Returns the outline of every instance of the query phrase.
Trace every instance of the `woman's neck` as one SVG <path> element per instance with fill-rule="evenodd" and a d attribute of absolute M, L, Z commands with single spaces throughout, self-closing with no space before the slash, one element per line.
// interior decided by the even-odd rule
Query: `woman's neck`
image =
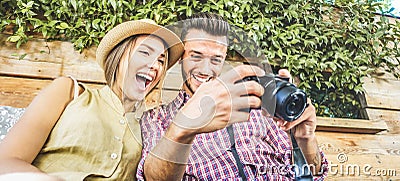
<path fill-rule="evenodd" d="M 123 94 L 123 92 L 121 88 L 116 84 L 114 84 L 111 88 L 111 89 L 116 95 L 121 102 L 123 106 L 125 113 L 134 111 L 136 109 L 136 105 L 138 101 L 133 101 L 127 98 Z"/>

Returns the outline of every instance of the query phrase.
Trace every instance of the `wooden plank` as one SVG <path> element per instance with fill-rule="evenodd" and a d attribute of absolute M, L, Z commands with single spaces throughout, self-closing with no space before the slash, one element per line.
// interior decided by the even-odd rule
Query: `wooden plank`
<path fill-rule="evenodd" d="M 1 87 L 0 88 L 0 105 L 4 105 L 16 107 L 27 107 L 35 96 L 39 93 L 38 92 L 53 81 L 49 79 L 36 79 L 16 77 L 12 77 L 0 76 Z M 98 88 L 104 85 L 98 84 L 85 84 L 92 88 Z"/>
<path fill-rule="evenodd" d="M 317 131 L 316 133 L 319 144 L 321 149 L 326 153 L 330 153 L 335 154 L 343 152 L 350 153 L 350 152 L 364 154 L 383 154 L 387 155 L 400 156 L 400 134 L 393 135 L 389 135 L 385 133 L 379 134 L 370 134 L 348 133 L 343 133 L 329 132 Z"/>
<path fill-rule="evenodd" d="M 400 120 L 385 120 L 386 124 L 387 124 L 389 129 L 388 130 L 387 134 L 390 135 L 388 134 L 395 135 L 399 135 L 400 133 Z"/>
<path fill-rule="evenodd" d="M 361 80 L 364 82 L 363 88 L 365 89 L 365 99 L 363 99 L 361 103 L 364 108 L 379 108 L 396 110 L 400 110 L 400 80 L 386 79 L 375 77 L 370 78 L 366 77 Z"/>
<path fill-rule="evenodd" d="M 370 117 L 370 119 L 381 120 L 385 120 L 388 126 L 388 134 L 400 134 L 400 111 L 394 111 L 378 109 L 371 109 L 367 108 L 366 111 Z"/>
<path fill-rule="evenodd" d="M 398 166 L 400 159 L 400 157 L 398 156 L 374 154 L 341 153 L 337 154 L 327 154 L 328 160 L 334 160 L 329 162 L 329 167 L 328 176 L 326 180 L 338 180 L 342 181 L 353 180 L 358 180 L 362 181 L 367 180 L 400 180 L 400 169 Z M 342 163 L 338 161 L 337 157 L 343 158 L 345 154 L 348 159 L 348 161 Z"/>
<path fill-rule="evenodd" d="M 8 37 L 7 35 L 0 34 L 0 42 L 3 42 L 2 46 L 0 46 L 0 74 L 4 75 L 20 75 L 33 77 L 46 78 L 52 78 L 56 77 L 60 74 L 62 61 L 56 54 L 52 54 L 49 48 L 44 40 L 35 39 L 27 43 L 22 45 L 19 49 L 16 48 L 14 43 L 10 43 L 5 41 Z"/>
<path fill-rule="evenodd" d="M 0 57 L 0 75 L 17 76 L 35 77 L 38 78 L 54 78 L 59 76 L 61 71 L 61 64 L 46 62 L 35 62 L 24 60 L 9 59 L 5 59 L 2 57 Z"/>
<path fill-rule="evenodd" d="M 62 51 L 58 50 L 72 43 L 65 42 L 62 47 L 58 46 L 59 47 L 53 47 L 56 49 L 50 49 L 50 46 L 54 43 L 50 42 L 47 42 L 42 39 L 32 39 L 25 44 L 22 44 L 18 50 L 15 46 L 15 43 L 5 42 L 9 35 L 5 35 L 0 33 L 0 42 L 2 42 L 2 46 L 0 46 L 0 57 L 7 59 L 11 59 L 24 60 L 36 62 L 46 62 L 57 63 L 61 64 L 63 57 Z M 63 43 L 59 41 L 54 41 L 59 43 Z"/>
<path fill-rule="evenodd" d="M 65 48 L 60 50 L 63 52 L 55 52 L 63 55 L 62 60 L 63 60 L 62 69 L 61 75 L 65 76 L 66 75 L 71 75 L 75 77 L 79 80 L 86 82 L 95 83 L 106 83 L 103 70 L 97 62 L 95 58 L 95 54 L 97 47 L 91 47 L 84 50 L 80 53 L 74 50 L 72 43 L 65 44 L 64 42 L 57 44 L 52 44 L 53 48 L 59 50 L 57 47 L 62 46 Z"/>
<path fill-rule="evenodd" d="M 15 48 L 15 44 L 5 42 L 8 35 L 0 34 L 0 42 L 4 42 L 4 45 L 0 47 L 0 75 L 21 76 L 26 77 L 49 78 L 51 79 L 60 76 L 71 75 L 82 81 L 97 83 L 105 83 L 104 75 L 103 71 L 95 60 L 95 55 L 96 47 L 91 47 L 80 53 L 73 48 L 73 44 L 69 42 L 59 41 L 46 42 L 42 39 L 33 39 L 24 44 L 19 49 Z"/>
<path fill-rule="evenodd" d="M 361 173 L 360 176 L 356 175 L 342 174 L 336 173 L 331 170 L 327 180 L 343 180 L 354 179 L 358 180 L 370 179 L 374 180 L 382 178 L 387 179 L 399 179 L 400 173 L 400 168 L 398 164 L 400 161 L 400 135 L 373 134 L 361 134 L 343 133 L 325 132 L 317 131 L 316 133 L 320 148 L 324 153 L 326 155 L 331 166 L 338 165 L 333 169 L 338 169 L 342 164 L 346 169 L 346 166 L 353 165 L 359 165 L 362 169 L 364 165 L 369 165 L 372 167 L 370 171 L 373 173 L 376 169 L 395 169 L 397 173 L 397 177 L 387 176 L 382 177 L 376 176 L 371 176 Z M 348 158 L 343 161 L 342 157 Z"/>
<path fill-rule="evenodd" d="M 67 75 L 71 75 L 80 81 L 91 83 L 98 83 L 105 84 L 106 82 L 104 75 L 104 72 L 100 67 L 97 62 L 91 61 L 87 62 L 81 62 L 73 63 L 75 64 L 69 63 L 63 64 L 63 68 L 61 73 L 60 74 L 64 76 Z"/>
<path fill-rule="evenodd" d="M 321 117 L 317 117 L 317 130 L 322 131 L 346 132 L 355 133 L 361 133 L 372 134 L 387 130 L 388 128 L 385 122 L 386 121 L 381 120 L 373 121 L 369 120 L 355 119 L 333 118 Z"/>
<path fill-rule="evenodd" d="M 0 79 L 2 83 L 1 89 L 0 92 L 0 105 L 4 105 L 16 107 L 27 107 L 32 100 L 37 94 L 40 90 L 51 82 L 51 80 L 28 79 L 23 78 L 19 78 L 7 77 L 1 76 Z"/>
<path fill-rule="evenodd" d="M 181 64 L 177 63 L 167 71 L 164 82 L 163 87 L 163 88 L 168 89 L 174 89 L 172 90 L 180 89 L 182 86 L 183 80 L 181 72 Z"/>
<path fill-rule="evenodd" d="M 376 120 L 400 120 L 400 111 L 389 110 L 379 109 L 370 108 L 366 108 L 366 111 L 369 117 L 369 119 Z"/>

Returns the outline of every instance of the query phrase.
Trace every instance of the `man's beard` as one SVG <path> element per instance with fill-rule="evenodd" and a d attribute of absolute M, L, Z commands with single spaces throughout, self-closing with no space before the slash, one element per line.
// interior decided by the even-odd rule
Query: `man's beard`
<path fill-rule="evenodd" d="M 182 70 L 182 75 L 184 82 L 185 86 L 186 86 L 188 91 L 191 91 L 188 93 L 191 93 L 193 95 L 195 92 L 191 87 L 188 81 L 187 75 L 186 74 L 183 70 L 182 68 L 181 72 Z"/>

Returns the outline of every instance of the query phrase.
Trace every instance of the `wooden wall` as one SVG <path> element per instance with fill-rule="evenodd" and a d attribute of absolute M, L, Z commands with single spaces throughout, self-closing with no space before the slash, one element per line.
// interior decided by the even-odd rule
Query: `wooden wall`
<path fill-rule="evenodd" d="M 400 119 L 400 81 L 391 75 L 386 73 L 382 73 L 381 75 L 371 76 L 373 77 L 367 77 L 363 78 L 364 83 L 363 87 L 366 91 L 365 95 L 362 98 L 362 105 L 366 112 L 369 119 L 376 120 L 381 119 L 385 120 L 396 119 Z"/>
<path fill-rule="evenodd" d="M 331 166 L 331 170 L 327 180 L 400 180 L 400 117 L 398 113 L 400 100 L 400 85 L 398 80 L 391 79 L 390 81 L 373 78 L 366 81 L 366 86 L 374 88 L 367 92 L 365 99 L 365 107 L 371 119 L 363 120 L 328 118 L 318 117 L 317 136 L 321 148 L 327 156 Z M 75 52 L 71 43 L 58 41 L 48 42 L 37 39 L 22 45 L 20 49 L 16 49 L 14 44 L 4 42 L 7 36 L 0 34 L 0 105 L 7 105 L 17 107 L 26 107 L 36 94 L 58 76 L 71 75 L 92 88 L 102 87 L 105 83 L 102 71 L 95 60 L 95 46 L 81 53 Z M 175 97 L 182 82 L 179 63 L 168 72 L 163 92 L 163 102 L 168 102 Z M 397 176 L 370 176 L 362 171 L 364 167 L 372 167 L 368 171 L 374 174 L 377 169 L 385 170 L 387 175 L 395 169 Z M 343 171 L 348 167 L 353 168 L 357 165 L 360 169 L 360 174 L 348 174 Z M 225 66 L 225 71 L 238 63 L 231 62 Z"/>

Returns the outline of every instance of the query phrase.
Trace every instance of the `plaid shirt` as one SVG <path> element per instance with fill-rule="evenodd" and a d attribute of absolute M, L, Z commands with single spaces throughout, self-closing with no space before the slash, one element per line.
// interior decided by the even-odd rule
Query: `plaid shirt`
<path fill-rule="evenodd" d="M 244 172 L 248 180 L 294 180 L 294 173 L 292 170 L 292 157 L 290 140 L 286 132 L 279 129 L 273 120 L 263 116 L 259 110 L 252 110 L 250 113 L 250 119 L 246 122 L 233 124 L 233 128 L 235 137 L 235 144 L 240 159 L 244 167 Z M 199 134 L 195 137 L 188 161 L 183 180 L 240 180 L 240 176 L 238 170 L 234 157 L 230 149 L 231 145 L 229 139 L 229 135 L 226 128 L 214 132 Z M 144 113 L 141 122 L 143 145 L 142 158 L 138 166 L 137 175 L 138 180 L 143 180 L 144 170 L 143 172 L 144 161 L 147 156 L 164 134 L 177 112 L 190 98 L 182 89 L 176 98 L 170 103 Z M 328 170 L 328 163 L 326 158 L 321 151 L 322 159 L 322 168 L 323 174 L 319 177 L 314 177 L 314 180 L 322 180 L 326 177 Z"/>

